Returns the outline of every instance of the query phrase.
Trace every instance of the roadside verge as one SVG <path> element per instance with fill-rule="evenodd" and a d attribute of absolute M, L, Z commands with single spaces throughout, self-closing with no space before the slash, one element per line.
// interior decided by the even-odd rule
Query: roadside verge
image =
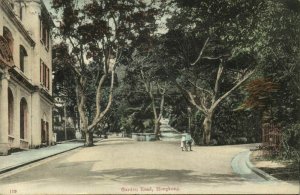
<path fill-rule="evenodd" d="M 234 172 L 239 175 L 243 178 L 249 181 L 261 182 L 272 181 L 278 181 L 277 179 L 273 177 L 261 170 L 255 167 L 250 161 L 250 157 L 251 151 L 247 150 L 238 154 L 233 158 L 231 162 L 231 166 Z"/>
<path fill-rule="evenodd" d="M 45 148 L 35 149 L 31 149 L 31 150 L 14 153 L 11 154 L 7 156 L 0 156 L 0 174 L 2 174 L 16 169 L 45 159 L 60 154 L 70 151 L 83 146 L 83 143 L 73 142 L 67 142 L 62 144 L 58 144 L 54 146 L 50 146 Z"/>

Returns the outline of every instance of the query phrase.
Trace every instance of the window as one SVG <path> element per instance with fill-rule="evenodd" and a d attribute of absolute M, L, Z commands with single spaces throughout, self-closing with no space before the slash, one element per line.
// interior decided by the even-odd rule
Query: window
<path fill-rule="evenodd" d="M 43 120 L 42 118 L 41 120 L 41 141 L 42 143 L 46 143 L 48 146 L 49 142 L 49 124 L 48 122 Z"/>
<path fill-rule="evenodd" d="M 41 142 L 44 143 L 46 139 L 45 138 L 45 123 L 43 119 L 41 119 Z"/>
<path fill-rule="evenodd" d="M 49 69 L 45 63 L 41 60 L 40 61 L 40 81 L 43 86 L 45 86 L 49 91 L 50 87 L 50 82 L 49 71 L 50 73 Z"/>
<path fill-rule="evenodd" d="M 43 23 L 41 19 L 40 20 L 40 40 L 42 41 L 43 27 Z"/>
<path fill-rule="evenodd" d="M 23 18 L 23 8 L 21 4 L 20 3 L 19 16 L 20 16 L 20 20 L 24 19 Z"/>
<path fill-rule="evenodd" d="M 50 40 L 49 32 L 49 28 L 41 18 L 40 21 L 40 39 L 42 43 L 46 48 L 48 51 L 49 47 L 49 38 Z"/>
<path fill-rule="evenodd" d="M 12 54 L 13 54 L 13 50 L 14 40 L 11 32 L 8 28 L 4 26 L 3 29 L 3 36 L 7 42 Z"/>
<path fill-rule="evenodd" d="M 28 56 L 26 51 L 24 47 L 21 45 L 20 46 L 20 70 L 23 72 L 25 72 L 26 58 Z"/>
<path fill-rule="evenodd" d="M 47 89 L 49 89 L 49 69 L 50 68 L 46 67 L 46 79 L 45 77 L 46 85 Z"/>
<path fill-rule="evenodd" d="M 18 4 L 17 8 L 16 6 L 16 11 L 19 13 L 17 13 L 18 15 L 20 20 L 22 21 L 26 13 L 25 9 L 26 11 L 26 7 L 24 1 L 25 0 L 19 0 L 15 2 L 19 3 Z"/>
<path fill-rule="evenodd" d="M 40 61 L 40 82 L 42 85 L 43 81 L 43 63 L 41 59 Z"/>
<path fill-rule="evenodd" d="M 26 98 L 22 98 L 20 104 L 20 138 L 22 139 L 26 139 L 27 137 L 27 117 L 28 119 L 27 114 L 28 112 L 27 103 L 25 99 Z"/>
<path fill-rule="evenodd" d="M 14 100 L 12 92 L 10 88 L 8 88 L 8 134 L 11 135 L 13 134 L 13 130 L 14 114 Z"/>

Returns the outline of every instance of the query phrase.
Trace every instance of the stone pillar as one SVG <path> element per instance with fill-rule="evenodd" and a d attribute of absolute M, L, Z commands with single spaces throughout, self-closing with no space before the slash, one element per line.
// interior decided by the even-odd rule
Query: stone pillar
<path fill-rule="evenodd" d="M 0 97 L 1 101 L 0 108 L 0 114 L 1 112 L 0 119 L 0 155 L 7 155 L 8 153 L 9 148 L 8 137 L 8 126 L 9 128 L 8 122 L 9 124 L 8 117 L 8 85 L 9 75 L 7 71 L 6 72 L 5 70 L 1 76 L 0 84 L 1 82 Z"/>

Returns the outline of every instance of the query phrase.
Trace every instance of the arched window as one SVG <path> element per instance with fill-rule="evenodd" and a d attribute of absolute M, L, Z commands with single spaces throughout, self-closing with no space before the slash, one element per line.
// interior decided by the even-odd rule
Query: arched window
<path fill-rule="evenodd" d="M 20 104 L 20 138 L 22 139 L 26 139 L 27 137 L 27 130 L 28 110 L 27 102 L 26 102 L 25 98 L 22 98 Z"/>
<path fill-rule="evenodd" d="M 26 51 L 24 47 L 21 45 L 20 46 L 20 68 L 23 73 L 25 70 L 26 61 L 27 57 L 28 56 Z"/>
<path fill-rule="evenodd" d="M 13 135 L 13 129 L 14 113 L 14 100 L 12 92 L 10 88 L 8 88 L 8 131 L 9 135 Z"/>
<path fill-rule="evenodd" d="M 4 26 L 3 29 L 3 36 L 6 40 L 10 49 L 12 54 L 13 54 L 13 50 L 14 40 L 11 32 L 8 28 Z"/>

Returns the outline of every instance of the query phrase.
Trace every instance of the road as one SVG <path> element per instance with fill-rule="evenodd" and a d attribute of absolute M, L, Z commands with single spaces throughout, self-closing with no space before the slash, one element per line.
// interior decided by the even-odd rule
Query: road
<path fill-rule="evenodd" d="M 299 193 L 299 186 L 290 184 L 283 182 L 265 182 L 249 180 L 241 177 L 233 172 L 231 166 L 231 159 L 239 153 L 248 149 L 250 145 L 221 146 L 209 147 L 194 147 L 192 152 L 182 152 L 178 143 L 170 142 L 136 142 L 127 140 L 113 139 L 98 143 L 94 147 L 77 149 L 62 155 L 48 159 L 25 168 L 9 175 L 0 177 L 0 194 L 59 194 L 63 193 L 70 194 L 99 194 L 108 193 L 112 194 L 129 193 L 127 194 L 155 193 L 159 194 L 166 193 L 174 194 L 199 193 L 274 193 L 278 194 L 289 193 Z"/>

